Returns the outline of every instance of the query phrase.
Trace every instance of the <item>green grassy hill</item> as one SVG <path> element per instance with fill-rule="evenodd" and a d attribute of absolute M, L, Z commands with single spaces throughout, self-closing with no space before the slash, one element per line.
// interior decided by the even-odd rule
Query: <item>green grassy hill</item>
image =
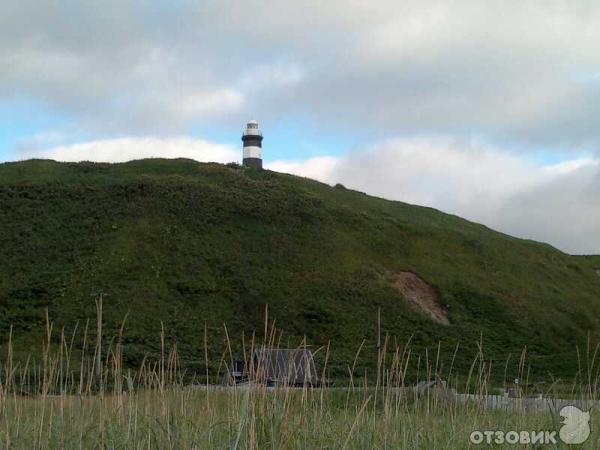
<path fill-rule="evenodd" d="M 79 340 L 87 318 L 94 324 L 94 293 L 105 291 L 105 317 L 108 334 L 115 332 L 126 314 L 124 359 L 134 366 L 145 356 L 160 353 L 159 332 L 163 321 L 169 342 L 177 342 L 183 365 L 191 370 L 203 370 L 204 327 L 207 323 L 212 362 L 223 352 L 223 322 L 234 339 L 263 329 L 265 304 L 289 345 L 296 345 L 303 336 L 315 347 L 331 341 L 333 376 L 344 376 L 362 340 L 366 340 L 358 371 L 373 365 L 377 309 L 381 307 L 381 328 L 392 346 L 411 340 L 414 352 L 433 359 L 440 341 L 446 364 L 459 342 L 455 367 L 467 371 L 482 336 L 485 353 L 501 373 L 510 354 L 509 367 L 514 367 L 525 345 L 533 374 L 571 376 L 577 371 L 577 345 L 584 353 L 588 332 L 594 341 L 599 336 L 600 308 L 600 258 L 570 256 L 544 244 L 517 239 L 439 211 L 387 200 L 293 176 L 190 161 L 157 159 L 118 164 L 71 164 L 37 160 L 0 164 L 0 329 L 4 342 L 11 324 L 18 355 L 39 351 L 46 308 L 55 328 Z M 439 324 L 412 308 L 393 284 L 394 276 L 403 271 L 413 271 L 433 287 L 450 325 Z"/>

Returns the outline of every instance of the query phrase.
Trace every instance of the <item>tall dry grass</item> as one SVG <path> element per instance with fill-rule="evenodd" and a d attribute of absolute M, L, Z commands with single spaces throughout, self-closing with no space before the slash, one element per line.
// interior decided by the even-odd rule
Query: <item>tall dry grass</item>
<path fill-rule="evenodd" d="M 116 336 L 104 341 L 105 351 L 101 351 L 102 335 L 94 335 L 88 321 L 79 332 L 83 337 L 81 347 L 74 350 L 75 334 L 67 336 L 47 319 L 40 360 L 15 361 L 10 331 L 0 365 L 0 449 L 207 449 L 211 448 L 254 449 L 338 448 L 343 449 L 453 449 L 470 448 L 469 435 L 474 430 L 557 430 L 560 419 L 557 411 L 531 412 L 521 407 L 509 412 L 488 410 L 478 401 L 462 403 L 454 400 L 452 388 L 482 396 L 492 392 L 491 366 L 484 357 L 483 340 L 467 374 L 454 374 L 452 364 L 446 369 L 441 367 L 440 346 L 434 354 L 412 355 L 410 341 L 390 349 L 390 339 L 377 337 L 377 370 L 375 376 L 356 376 L 355 367 L 365 343 L 357 351 L 353 361 L 348 361 L 348 381 L 345 385 L 296 388 L 286 384 L 273 389 L 264 384 L 264 368 L 251 357 L 256 349 L 278 347 L 282 336 L 266 318 L 261 339 L 254 335 L 240 347 L 251 373 L 251 384 L 224 387 L 211 384 L 207 380 L 220 378 L 219 374 L 204 373 L 205 383 L 191 383 L 181 367 L 176 346 L 167 346 L 164 329 L 160 330 L 161 353 L 157 361 L 146 360 L 134 370 L 123 366 L 123 324 Z M 577 381 L 570 387 L 573 397 L 598 400 L 597 348 L 585 348 Z M 421 380 L 448 380 L 447 389 L 429 389 L 419 392 L 407 385 L 406 373 L 411 365 L 416 365 Z M 230 367 L 235 356 L 227 328 L 227 339 L 220 363 L 220 372 Z M 323 355 L 320 379 L 327 378 L 329 347 L 314 350 Z M 597 433 L 581 448 L 598 448 L 600 437 Z M 519 363 L 520 377 L 527 378 L 525 350 Z M 600 424 L 592 410 L 594 430 Z M 205 362 L 208 369 L 208 350 L 205 346 Z M 547 388 L 549 396 L 558 383 Z"/>

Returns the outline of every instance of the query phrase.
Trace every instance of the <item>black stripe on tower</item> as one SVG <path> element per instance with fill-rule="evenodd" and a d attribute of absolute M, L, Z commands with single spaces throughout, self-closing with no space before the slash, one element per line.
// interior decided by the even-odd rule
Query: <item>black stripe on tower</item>
<path fill-rule="evenodd" d="M 255 146 L 261 148 L 262 148 L 262 144 L 263 136 L 259 135 L 252 135 L 246 134 L 242 136 L 242 139 L 244 147 L 249 146 Z"/>
<path fill-rule="evenodd" d="M 250 167 L 258 169 L 262 169 L 262 159 L 258 158 L 244 158 L 243 161 L 243 165 L 247 167 Z"/>

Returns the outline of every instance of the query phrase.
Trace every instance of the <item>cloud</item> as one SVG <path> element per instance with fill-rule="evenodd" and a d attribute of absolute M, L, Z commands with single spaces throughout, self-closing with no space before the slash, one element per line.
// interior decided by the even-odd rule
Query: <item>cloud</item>
<path fill-rule="evenodd" d="M 595 160 L 566 173 L 562 173 L 545 183 L 512 196 L 495 212 L 495 227 L 523 236 L 550 243 L 570 253 L 600 254 L 600 237 L 597 232 L 600 227 L 600 206 L 597 201 L 600 196 L 600 162 Z"/>
<path fill-rule="evenodd" d="M 72 117 L 84 130 L 117 130 L 121 134 L 153 133 L 181 133 L 198 124 L 205 128 L 236 125 L 249 116 L 281 121 L 303 117 L 315 127 L 337 132 L 372 132 L 380 136 L 439 134 L 461 136 L 483 136 L 509 146 L 580 149 L 599 145 L 600 91 L 594 77 L 600 65 L 600 6 L 592 2 L 506 2 L 387 1 L 247 0 L 243 5 L 236 1 L 150 3 L 133 0 L 99 2 L 6 0 L 0 12 L 0 100 L 20 96 L 38 101 Z"/>
<path fill-rule="evenodd" d="M 183 137 L 175 138 L 160 138 L 148 137 L 146 138 L 124 138 L 93 141 L 69 145 L 58 146 L 45 149 L 22 147 L 19 155 L 20 159 L 45 158 L 61 161 L 72 161 L 123 162 L 135 159 L 160 157 L 165 158 L 190 158 L 198 161 L 227 163 L 239 160 L 240 152 L 228 146 L 216 144 L 202 140 Z"/>
<path fill-rule="evenodd" d="M 316 158 L 294 163 L 281 161 L 270 164 L 270 168 L 313 178 L 332 184 L 340 182 L 348 187 L 386 198 L 434 207 L 487 225 L 498 230 L 514 235 L 550 243 L 565 251 L 576 253 L 600 253 L 600 205 L 597 201 L 600 196 L 600 160 L 593 158 L 580 158 L 552 164 L 539 163 L 522 154 L 514 154 L 473 141 L 458 140 L 449 138 L 424 139 L 395 139 L 340 157 Z"/>
<path fill-rule="evenodd" d="M 299 161 L 279 160 L 271 162 L 265 164 L 265 168 L 275 171 L 299 175 L 305 177 L 331 183 L 335 181 L 337 168 L 340 163 L 340 158 L 325 156 L 323 157 L 316 157 L 303 161 Z"/>

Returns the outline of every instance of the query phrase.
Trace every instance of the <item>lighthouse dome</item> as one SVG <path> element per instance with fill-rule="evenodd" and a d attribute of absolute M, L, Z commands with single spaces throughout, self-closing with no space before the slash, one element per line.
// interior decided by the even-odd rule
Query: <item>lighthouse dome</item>
<path fill-rule="evenodd" d="M 249 121 L 248 122 L 246 128 L 245 135 L 261 135 L 259 128 L 258 121 L 253 119 Z"/>

